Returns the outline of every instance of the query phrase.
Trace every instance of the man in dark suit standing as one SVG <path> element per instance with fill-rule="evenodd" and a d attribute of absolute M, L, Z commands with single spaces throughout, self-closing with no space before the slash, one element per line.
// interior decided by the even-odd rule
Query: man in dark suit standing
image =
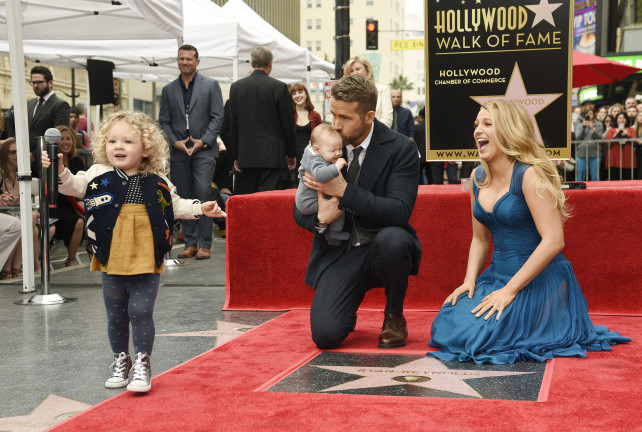
<path fill-rule="evenodd" d="M 344 157 L 350 164 L 343 174 L 324 184 L 319 183 L 307 172 L 304 180 L 307 187 L 318 191 L 319 205 L 318 215 L 302 215 L 295 207 L 294 216 L 297 223 L 314 234 L 305 282 L 316 289 L 311 307 L 311 327 L 313 340 L 320 349 L 332 349 L 339 346 L 356 324 L 356 312 L 368 290 L 377 287 L 384 287 L 387 300 L 383 325 L 378 342 L 379 348 L 395 348 L 405 346 L 407 335 L 406 321 L 403 315 L 403 306 L 409 276 L 417 274 L 421 255 L 421 247 L 415 229 L 408 223 L 417 197 L 419 165 L 416 146 L 411 140 L 394 132 L 374 118 L 378 93 L 375 85 L 359 74 L 344 77 L 332 87 L 331 111 L 333 115 L 333 127 L 341 134 L 344 144 Z M 345 230 L 351 233 L 350 239 L 339 246 L 329 246 L 323 234 L 329 224 L 345 212 Z"/>
<path fill-rule="evenodd" d="M 283 188 L 288 173 L 284 169 L 292 170 L 296 167 L 295 148 L 296 143 L 293 104 L 286 84 L 268 76 L 272 68 L 273 56 L 270 50 L 264 47 L 257 47 L 251 54 L 251 64 L 254 69 L 252 74 L 232 84 L 230 91 L 230 125 L 232 152 L 236 173 L 234 190 L 235 194 L 246 194 Z"/>
<path fill-rule="evenodd" d="M 215 170 L 216 158 L 219 149 L 217 139 L 223 118 L 223 106 L 221 88 L 216 80 L 197 73 L 197 67 L 200 62 L 197 49 L 191 45 L 184 45 L 179 48 L 177 58 L 180 74 L 178 78 L 163 88 L 159 116 L 160 125 L 168 138 L 170 146 L 170 162 L 171 178 L 181 196 L 194 197 L 204 202 L 211 200 L 211 185 Z M 201 218 L 193 221 L 182 220 L 185 249 L 177 256 L 181 258 L 209 259 L 211 255 L 212 233 L 212 218 Z"/>
<path fill-rule="evenodd" d="M 70 114 L 70 108 L 69 104 L 57 96 L 53 90 L 53 77 L 51 72 L 47 67 L 41 66 L 34 66 L 31 71 L 31 84 L 37 97 L 27 102 L 29 137 L 32 175 L 37 176 L 38 172 L 35 153 L 38 147 L 38 137 L 43 136 L 47 129 L 62 125 L 69 126 Z"/>
<path fill-rule="evenodd" d="M 402 101 L 402 90 L 391 90 L 390 92 L 393 109 L 393 118 L 392 129 L 414 140 L 415 130 L 414 119 L 411 111 L 401 105 Z"/>

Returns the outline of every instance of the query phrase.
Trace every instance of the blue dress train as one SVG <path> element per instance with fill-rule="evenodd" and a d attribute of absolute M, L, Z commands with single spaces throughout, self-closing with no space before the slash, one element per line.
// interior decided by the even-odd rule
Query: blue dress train
<path fill-rule="evenodd" d="M 554 357 L 586 357 L 586 351 L 611 350 L 610 344 L 627 343 L 632 339 L 621 336 L 618 332 L 611 332 L 604 326 L 593 326 L 588 313 L 588 306 L 569 261 L 560 252 L 541 273 L 520 291 L 497 321 L 496 314 L 487 320 L 483 319 L 485 314 L 478 318 L 471 312 L 488 294 L 503 287 L 523 265 L 541 241 L 522 191 L 523 174 L 529 166 L 515 161 L 509 191 L 497 201 L 491 212 L 485 211 L 478 200 L 478 187 L 473 183 L 474 200 L 473 216 L 491 231 L 494 246 L 490 266 L 478 277 L 473 298 L 469 300 L 467 292 L 461 295 L 454 306 L 450 303 L 444 304 L 432 324 L 430 345 L 441 350 L 427 354 L 446 361 L 473 361 L 477 363 L 502 364 L 525 360 L 545 361 Z M 480 166 L 475 173 L 480 182 L 485 178 L 485 171 Z"/>

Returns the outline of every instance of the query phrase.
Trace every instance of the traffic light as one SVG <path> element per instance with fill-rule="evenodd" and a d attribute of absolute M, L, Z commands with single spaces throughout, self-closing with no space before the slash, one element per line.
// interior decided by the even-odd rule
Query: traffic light
<path fill-rule="evenodd" d="M 366 21 L 366 50 L 378 50 L 378 20 L 368 19 Z"/>

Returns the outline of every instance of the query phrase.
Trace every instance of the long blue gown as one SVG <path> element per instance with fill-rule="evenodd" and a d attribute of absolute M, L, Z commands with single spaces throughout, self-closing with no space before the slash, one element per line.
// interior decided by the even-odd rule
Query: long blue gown
<path fill-rule="evenodd" d="M 478 187 L 472 182 L 475 198 L 473 212 L 475 218 L 491 231 L 494 246 L 490 266 L 478 277 L 473 298 L 469 300 L 468 293 L 461 294 L 454 307 L 450 302 L 442 306 L 432 325 L 430 345 L 441 350 L 427 354 L 447 361 L 473 361 L 479 364 L 483 363 L 502 364 L 525 360 L 545 361 L 556 356 L 569 356 L 586 357 L 586 351 L 611 350 L 610 344 L 627 343 L 632 339 L 621 336 L 618 332 L 609 332 L 605 326 L 594 326 L 589 318 L 587 302 L 582 292 L 569 261 L 560 252 L 545 269 L 520 291 L 497 321 L 496 314 L 487 320 L 483 319 L 486 314 L 478 318 L 470 312 L 490 293 L 503 287 L 526 262 L 541 240 L 523 194 L 522 185 L 524 173 L 529 166 L 515 161 L 509 191 L 497 201 L 491 212 L 485 211 L 478 200 Z M 480 166 L 476 172 L 478 181 L 485 179 L 485 171 Z"/>

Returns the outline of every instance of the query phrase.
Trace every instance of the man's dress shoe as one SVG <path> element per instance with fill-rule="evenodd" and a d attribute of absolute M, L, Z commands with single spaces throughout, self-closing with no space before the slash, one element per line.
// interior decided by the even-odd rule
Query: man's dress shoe
<path fill-rule="evenodd" d="M 191 258 L 195 256 L 196 255 L 198 251 L 197 247 L 193 246 L 195 247 L 188 247 L 178 254 L 178 258 Z"/>
<path fill-rule="evenodd" d="M 406 341 L 408 334 L 406 321 L 403 314 L 396 315 L 392 314 L 385 314 L 384 322 L 382 328 L 382 330 L 379 336 L 379 341 L 378 348 L 397 348 L 406 346 Z"/>
<path fill-rule="evenodd" d="M 202 248 L 200 248 L 197 253 L 195 258 L 198 260 L 206 259 L 210 259 L 211 255 L 210 249 Z"/>

